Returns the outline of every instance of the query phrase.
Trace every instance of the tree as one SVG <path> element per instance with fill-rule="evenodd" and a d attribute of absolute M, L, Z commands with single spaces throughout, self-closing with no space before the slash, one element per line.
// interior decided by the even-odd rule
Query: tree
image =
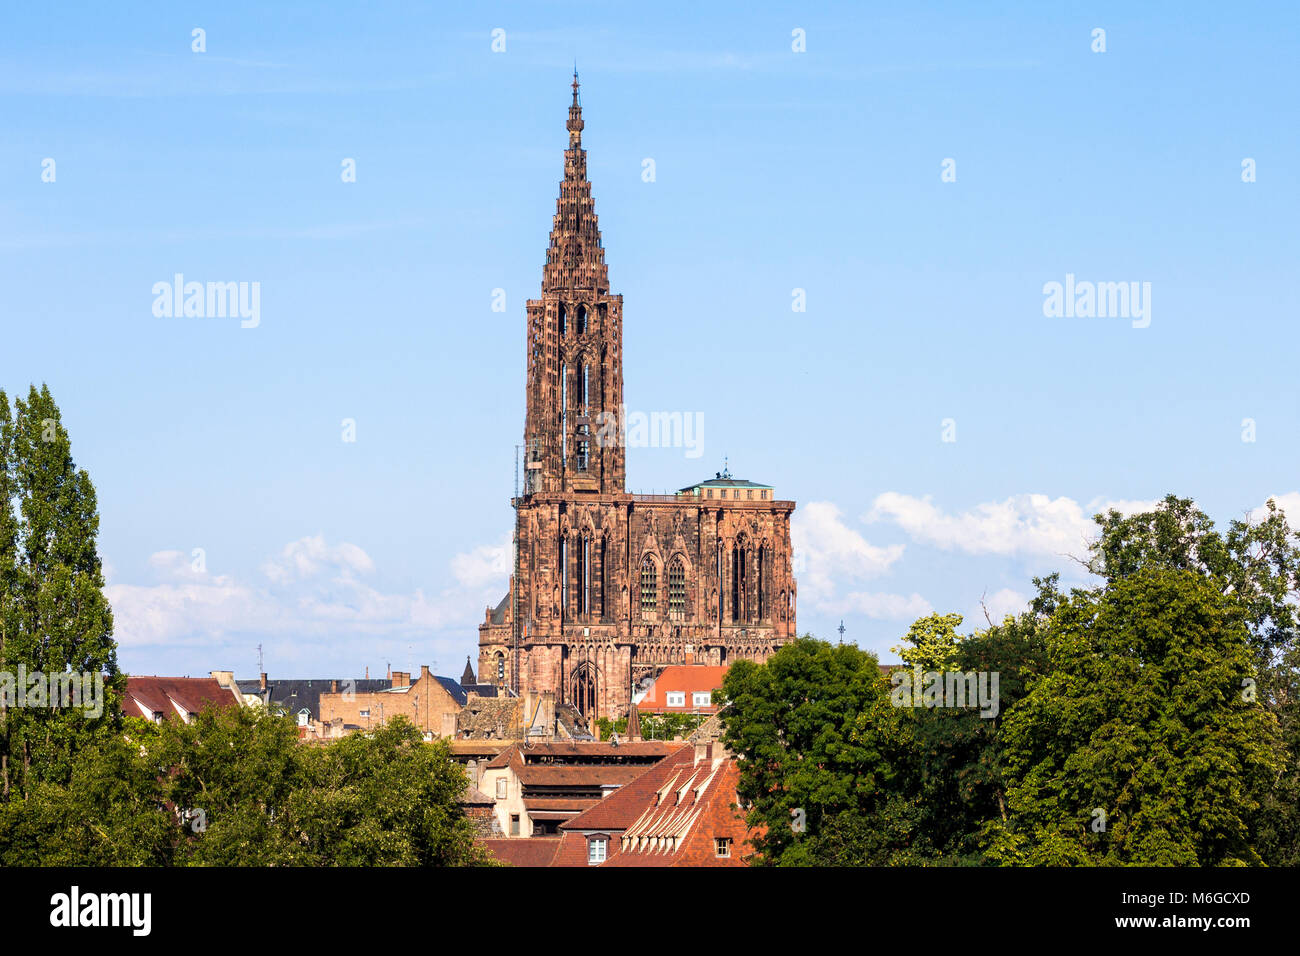
<path fill-rule="evenodd" d="M 741 758 L 738 796 L 748 805 L 747 822 L 760 831 L 753 839 L 758 863 L 789 865 L 886 862 L 905 845 L 906 821 L 914 809 L 899 771 L 908 765 L 900 752 L 907 746 L 875 656 L 850 645 L 835 646 L 806 636 L 782 647 L 763 665 L 740 659 L 728 669 L 722 693 L 730 704 L 720 712 L 724 744 Z"/>
<path fill-rule="evenodd" d="M 69 438 L 48 388 L 31 387 L 27 399 L 15 401 L 16 414 L 10 416 L 7 397 L 0 394 L 0 522 L 0 670 L 12 673 L 21 665 L 27 673 L 104 675 L 105 706 L 101 717 L 89 717 L 83 710 L 63 707 L 5 708 L 0 736 L 0 791 L 6 799 L 15 785 L 25 795 L 34 780 L 64 784 L 72 777 L 74 753 L 100 734 L 113 731 L 125 678 L 118 672 L 111 611 L 103 594 L 104 579 L 96 545 L 99 521 L 95 492 L 88 475 L 72 460 Z"/>
<path fill-rule="evenodd" d="M 1040 865 L 1081 864 L 1214 865 L 1261 862 L 1250 838 L 1250 818 L 1280 765 L 1275 719 L 1244 690 L 1256 672 L 1242 605 L 1223 594 L 1216 582 L 1190 568 L 1143 567 L 1114 578 L 1102 589 L 1075 592 L 1053 615 L 1047 635 L 1048 672 L 1031 685 L 1028 695 L 1007 717 L 1003 729 L 1010 821 L 989 826 L 990 854 L 998 862 Z"/>
<path fill-rule="evenodd" d="M 1259 831 L 1258 850 L 1269 865 L 1293 865 L 1300 861 L 1300 703 L 1300 615 L 1300 539 L 1271 498 L 1260 517 L 1232 521 L 1223 533 L 1189 500 L 1169 495 L 1152 511 L 1125 517 L 1114 511 L 1095 517 L 1103 530 L 1091 549 L 1090 569 L 1110 583 L 1147 567 L 1183 570 L 1203 577 L 1239 608 L 1250 633 L 1250 646 L 1257 668 L 1253 693 L 1278 720 L 1285 747 L 1283 767 L 1253 818 L 1252 829 Z"/>

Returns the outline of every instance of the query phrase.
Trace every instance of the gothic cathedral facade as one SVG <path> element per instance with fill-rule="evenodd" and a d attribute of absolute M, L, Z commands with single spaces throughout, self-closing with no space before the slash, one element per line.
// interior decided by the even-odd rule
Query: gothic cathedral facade
<path fill-rule="evenodd" d="M 516 501 L 515 559 L 508 594 L 479 627 L 479 679 L 533 700 L 546 693 L 580 711 L 588 721 L 628 716 L 635 685 L 668 664 L 727 664 L 738 659 L 763 660 L 796 636 L 790 521 L 795 502 L 778 500 L 769 486 L 734 479 L 726 472 L 670 495 L 639 495 L 626 492 L 622 344 L 623 296 L 611 293 L 581 137 L 584 128 L 575 73 L 562 180 L 538 299 L 527 301 L 527 367 L 523 489 Z"/>

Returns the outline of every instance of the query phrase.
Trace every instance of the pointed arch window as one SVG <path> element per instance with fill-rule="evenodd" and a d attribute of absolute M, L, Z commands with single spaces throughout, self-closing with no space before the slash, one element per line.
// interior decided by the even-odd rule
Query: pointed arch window
<path fill-rule="evenodd" d="M 598 602 L 597 613 L 603 618 L 608 615 L 607 590 L 607 567 L 608 540 L 606 536 L 602 535 L 599 542 L 599 565 L 597 591 L 597 598 Z"/>
<path fill-rule="evenodd" d="M 657 606 L 657 569 L 652 558 L 648 554 L 642 561 L 640 580 L 640 606 L 642 611 L 654 611 Z"/>
<path fill-rule="evenodd" d="M 686 607 L 686 577 L 684 565 L 679 555 L 673 559 L 670 565 L 668 573 L 668 608 L 670 613 L 684 614 Z"/>
<path fill-rule="evenodd" d="M 579 305 L 577 315 L 577 334 L 584 334 L 587 329 L 587 311 L 585 305 Z"/>
<path fill-rule="evenodd" d="M 562 302 L 559 307 L 558 320 L 559 335 L 563 337 L 566 333 L 566 307 Z"/>

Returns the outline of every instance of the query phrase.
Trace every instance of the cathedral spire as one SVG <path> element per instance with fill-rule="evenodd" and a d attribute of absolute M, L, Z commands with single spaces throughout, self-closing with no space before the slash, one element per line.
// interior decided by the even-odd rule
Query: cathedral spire
<path fill-rule="evenodd" d="M 543 280 L 543 291 L 580 290 L 608 292 L 608 277 L 590 182 L 587 178 L 586 152 L 582 147 L 581 135 L 585 125 L 579 97 L 580 86 L 575 65 L 572 84 L 572 100 L 566 125 L 569 136 L 569 145 L 565 152 L 564 176 L 553 222 Z"/>
<path fill-rule="evenodd" d="M 570 134 L 570 147 L 579 147 L 581 143 L 581 132 L 584 127 L 584 123 L 581 116 L 581 107 L 579 97 L 580 86 L 575 63 L 572 86 L 572 102 L 569 113 L 569 118 L 566 126 Z"/>

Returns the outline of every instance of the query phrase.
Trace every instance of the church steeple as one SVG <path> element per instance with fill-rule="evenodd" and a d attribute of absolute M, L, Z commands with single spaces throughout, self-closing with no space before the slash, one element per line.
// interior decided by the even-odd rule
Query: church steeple
<path fill-rule="evenodd" d="M 584 127 L 576 67 L 568 118 L 568 145 L 564 152 L 564 169 L 544 267 L 540 299 L 528 301 L 528 366 L 525 435 L 528 450 L 524 494 L 543 492 L 621 494 L 625 490 L 625 458 L 621 435 L 621 411 L 623 399 L 622 348 L 622 297 L 610 293 L 607 270 L 581 138 Z"/>
<path fill-rule="evenodd" d="M 608 291 L 609 283 L 590 183 L 587 178 L 586 151 L 582 148 L 581 135 L 585 125 L 580 104 L 578 75 L 575 68 L 572 85 L 572 101 L 566 126 L 569 136 L 569 145 L 565 152 L 564 171 L 550 238 L 543 281 L 543 292 L 563 290 Z"/>

